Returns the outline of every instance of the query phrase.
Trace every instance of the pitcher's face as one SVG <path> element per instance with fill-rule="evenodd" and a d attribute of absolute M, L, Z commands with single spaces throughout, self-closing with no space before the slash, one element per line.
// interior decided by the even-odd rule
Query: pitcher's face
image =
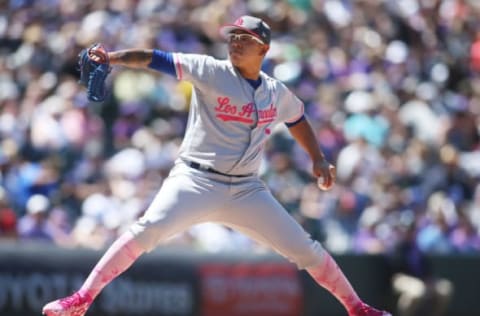
<path fill-rule="evenodd" d="M 228 43 L 228 47 L 229 55 L 231 61 L 234 66 L 245 66 L 251 63 L 257 63 L 262 61 L 264 56 L 268 50 L 269 46 L 263 43 L 260 39 L 253 35 L 241 30 L 236 30 L 228 35 L 227 39 Z"/>

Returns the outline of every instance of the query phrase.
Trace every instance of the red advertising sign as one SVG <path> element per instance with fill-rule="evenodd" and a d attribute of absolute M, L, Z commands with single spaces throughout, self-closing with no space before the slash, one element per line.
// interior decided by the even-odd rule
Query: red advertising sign
<path fill-rule="evenodd" d="M 259 262 L 255 263 L 229 264 L 225 263 L 209 263 L 200 267 L 201 281 L 201 316 L 301 316 L 303 311 L 302 296 L 302 289 L 296 267 L 287 263 L 271 263 Z"/>

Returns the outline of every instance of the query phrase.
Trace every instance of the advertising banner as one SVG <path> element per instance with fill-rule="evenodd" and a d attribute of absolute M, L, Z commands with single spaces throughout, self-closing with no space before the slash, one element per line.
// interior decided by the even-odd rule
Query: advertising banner
<path fill-rule="evenodd" d="M 201 316 L 298 316 L 303 315 L 303 309 L 302 287 L 296 267 L 286 262 L 251 262 L 249 263 L 206 263 L 199 267 L 201 284 L 200 298 L 201 302 Z"/>

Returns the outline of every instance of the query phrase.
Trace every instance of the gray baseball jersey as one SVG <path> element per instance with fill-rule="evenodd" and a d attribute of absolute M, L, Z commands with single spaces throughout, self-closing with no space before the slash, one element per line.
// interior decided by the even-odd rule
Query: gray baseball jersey
<path fill-rule="evenodd" d="M 190 54 L 174 53 L 174 60 L 178 79 L 192 82 L 194 86 L 191 103 L 190 114 L 185 137 L 180 150 L 180 157 L 188 160 L 197 162 L 227 174 L 243 174 L 256 173 L 259 168 L 265 142 L 274 125 L 280 122 L 294 122 L 303 115 L 303 103 L 282 83 L 261 72 L 261 84 L 256 90 L 241 76 L 228 60 L 218 60 L 209 56 Z"/>
<path fill-rule="evenodd" d="M 256 90 L 241 76 L 228 60 L 222 61 L 207 56 L 175 53 L 174 58 L 177 77 L 192 82 L 194 86 L 188 125 L 179 158 L 146 212 L 131 228 L 137 240 L 147 251 L 151 250 L 159 243 L 195 224 L 208 221 L 220 223 L 246 234 L 258 242 L 272 248 L 302 268 L 313 266 L 321 262 L 324 250 L 318 242 L 311 239 L 299 223 L 295 221 L 277 201 L 256 174 L 260 163 L 265 142 L 274 124 L 281 122 L 294 122 L 303 116 L 303 103 L 289 91 L 285 85 L 261 72 L 261 84 Z M 187 161 L 207 166 L 225 174 L 220 174 L 200 168 L 192 168 Z M 238 177 L 230 175 L 243 175 Z"/>

